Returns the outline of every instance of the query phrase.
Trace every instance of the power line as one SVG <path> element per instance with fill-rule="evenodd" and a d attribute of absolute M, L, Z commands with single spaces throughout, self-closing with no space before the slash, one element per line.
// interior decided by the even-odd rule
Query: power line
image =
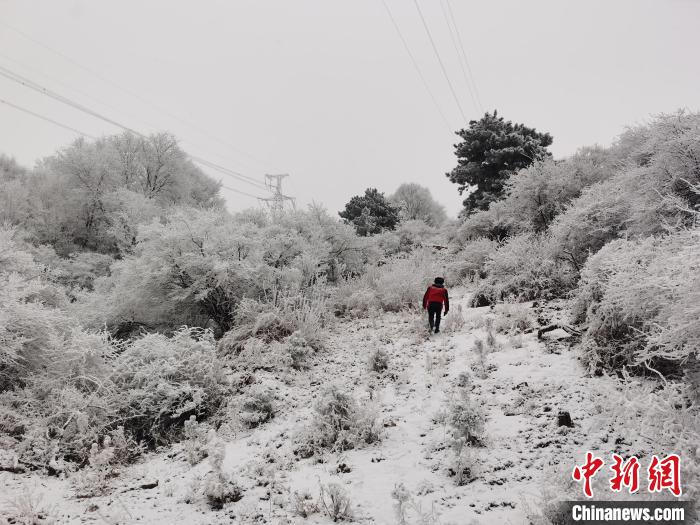
<path fill-rule="evenodd" d="M 88 134 L 64 124 L 55 120 L 12 103 L 0 98 L 0 102 L 20 111 L 24 112 L 35 117 L 53 124 L 62 128 L 66 129 L 90 139 L 96 140 L 95 136 Z M 219 182 L 220 186 L 225 189 L 246 196 L 260 200 L 264 198 L 245 192 Z"/>
<path fill-rule="evenodd" d="M 456 18 L 451 6 L 450 0 L 445 0 L 448 8 L 448 10 L 454 26 L 456 35 L 469 76 L 472 82 L 475 95 L 482 113 L 484 112 L 483 104 L 482 104 L 477 86 L 475 77 L 470 66 L 470 65 L 461 36 L 458 25 L 456 23 Z"/>
<path fill-rule="evenodd" d="M 466 86 L 468 90 L 476 111 L 482 111 L 478 103 L 464 64 L 464 61 L 455 35 L 456 27 L 454 31 L 450 22 L 450 18 L 444 4 L 443 0 L 440 0 L 440 6 L 449 31 L 451 41 L 455 49 Z M 452 22 L 454 23 L 454 18 L 452 18 Z"/>
<path fill-rule="evenodd" d="M 381 0 L 395 29 L 415 69 L 441 118 L 450 133 L 453 131 L 453 130 L 438 103 L 418 63 L 410 49 L 406 40 L 386 1 L 387 0 Z"/>
<path fill-rule="evenodd" d="M 253 155 L 240 149 L 228 142 L 212 134 L 205 129 L 173 113 L 166 108 L 152 102 L 142 96 L 136 92 L 124 87 L 91 68 L 84 65 L 67 55 L 40 41 L 28 34 L 0 20 L 1 24 L 28 40 L 46 49 L 74 65 L 106 83 L 164 114 L 196 130 L 206 136 L 230 148 L 239 154 L 249 158 L 262 166 L 266 166 L 265 162 Z"/>
<path fill-rule="evenodd" d="M 462 108 L 453 85 L 450 79 L 446 69 L 425 19 L 419 5 L 418 0 L 413 0 L 431 44 L 432 47 L 444 76 L 448 84 L 450 90 L 462 117 L 466 123 L 468 120 Z"/>
<path fill-rule="evenodd" d="M 42 86 L 33 81 L 15 73 L 0 65 L 0 75 L 29 88 L 81 111 L 94 117 L 105 121 L 115 126 L 123 129 L 146 139 L 146 136 L 120 123 L 102 115 L 72 100 Z"/>
<path fill-rule="evenodd" d="M 33 72 L 38 73 L 44 77 L 95 102 L 114 111 L 120 111 L 120 109 L 115 107 L 113 104 L 107 103 L 80 89 L 74 87 L 61 80 L 51 76 L 42 71 L 22 63 L 0 52 L 0 57 L 1 57 L 23 68 Z M 136 119 L 154 130 L 159 130 L 161 126 L 138 117 Z M 200 145 L 184 138 L 180 142 L 189 144 L 199 149 L 207 149 Z M 242 174 L 239 174 L 242 176 L 258 182 L 258 180 Z M 127 113 L 133 117 L 133 114 Z M 219 155 L 217 156 L 224 158 L 223 156 Z M 234 160 L 233 162 L 238 162 Z"/>
<path fill-rule="evenodd" d="M 188 155 L 192 160 L 200 164 L 211 168 L 221 172 L 237 179 L 241 181 L 241 182 L 245 182 L 259 189 L 268 190 L 267 186 L 265 184 L 258 182 L 254 180 L 241 179 L 241 174 L 235 171 L 203 158 L 192 155 Z"/>
<path fill-rule="evenodd" d="M 220 186 L 225 189 L 246 196 L 260 200 L 264 198 L 233 188 L 224 184 L 220 182 Z"/>
<path fill-rule="evenodd" d="M 121 123 L 92 110 L 83 105 L 44 87 L 37 83 L 27 78 L 17 74 L 0 65 L 0 76 L 2 76 L 65 104 L 89 115 L 109 123 L 126 131 L 134 134 L 142 138 L 147 138 L 145 135 Z M 239 173 L 202 158 L 189 155 L 195 161 L 210 167 L 242 182 L 267 190 L 266 186 L 252 178 Z"/>
<path fill-rule="evenodd" d="M 0 99 L 0 103 L 6 104 L 6 105 L 15 109 L 23 112 L 50 123 L 83 136 L 87 138 L 95 140 L 96 137 L 71 127 L 63 124 L 50 118 L 34 112 L 28 109 L 14 104 L 3 99 Z"/>
<path fill-rule="evenodd" d="M 0 52 L 0 57 L 19 66 L 24 69 L 36 74 L 39 74 L 46 79 L 66 88 L 105 107 L 115 111 L 120 111 L 115 106 L 98 99 L 88 92 L 72 86 L 69 84 L 55 77 L 50 75 L 44 71 L 30 66 L 12 58 L 12 57 Z M 138 120 L 142 123 L 156 130 L 158 129 L 158 127 L 149 122 L 139 118 Z"/>

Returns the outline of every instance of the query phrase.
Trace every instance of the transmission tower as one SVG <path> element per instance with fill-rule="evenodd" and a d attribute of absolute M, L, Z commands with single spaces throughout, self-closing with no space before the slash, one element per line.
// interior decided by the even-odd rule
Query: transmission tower
<path fill-rule="evenodd" d="M 292 208 L 296 210 L 295 198 L 282 194 L 282 179 L 289 176 L 289 174 L 265 174 L 266 185 L 273 194 L 271 197 L 264 198 L 260 198 L 260 200 L 265 202 L 268 206 L 273 214 L 280 214 L 284 209 L 285 203 L 289 202 Z"/>

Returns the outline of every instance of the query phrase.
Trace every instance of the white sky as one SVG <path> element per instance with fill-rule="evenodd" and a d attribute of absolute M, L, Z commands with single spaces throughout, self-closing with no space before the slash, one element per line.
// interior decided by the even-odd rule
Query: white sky
<path fill-rule="evenodd" d="M 390 194 L 403 181 L 427 185 L 453 216 L 461 207 L 461 198 L 443 174 L 455 165 L 452 146 L 457 138 L 449 133 L 420 81 L 380 0 L 292 0 L 150 1 L 0 0 L 0 65 L 22 75 L 140 131 L 168 130 L 177 136 L 187 151 L 260 179 L 264 173 L 290 172 L 284 188 L 302 204 L 315 200 L 337 212 L 349 198 L 371 185 Z M 700 47 L 700 0 L 521 1 L 450 0 L 484 108 L 497 108 L 504 117 L 553 133 L 555 157 L 570 154 L 582 145 L 607 144 L 628 125 L 642 122 L 657 113 L 700 108 L 700 69 L 697 64 Z M 68 144 L 76 135 L 0 103 L 0 150 L 26 165 Z M 412 0 L 386 0 L 453 129 L 464 126 Z M 0 76 L 0 97 L 93 135 L 121 131 Z M 441 0 L 418 0 L 468 119 L 480 117 L 470 98 L 440 5 Z M 223 190 L 231 210 L 256 205 L 254 200 Z M 20 31 L 112 81 L 108 83 L 15 31 Z M 208 170 L 226 184 L 254 194 L 257 189 Z M 190 128 L 172 114 L 197 125 Z M 114 84 L 139 94 L 139 100 Z"/>

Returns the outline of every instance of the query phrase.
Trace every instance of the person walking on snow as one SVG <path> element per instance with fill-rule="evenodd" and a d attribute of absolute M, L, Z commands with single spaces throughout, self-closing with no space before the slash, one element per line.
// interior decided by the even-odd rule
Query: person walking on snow
<path fill-rule="evenodd" d="M 440 277 L 436 277 L 433 284 L 429 286 L 424 295 L 423 300 L 423 309 L 428 311 L 428 318 L 431 332 L 439 333 L 443 305 L 444 303 L 444 315 L 447 315 L 449 308 L 448 290 L 444 287 L 444 279 Z"/>

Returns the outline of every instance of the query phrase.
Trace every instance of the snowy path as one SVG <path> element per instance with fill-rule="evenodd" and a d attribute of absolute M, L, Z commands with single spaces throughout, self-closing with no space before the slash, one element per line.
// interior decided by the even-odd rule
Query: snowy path
<path fill-rule="evenodd" d="M 449 315 L 442 334 L 428 338 L 415 335 L 415 314 L 385 314 L 378 321 L 360 320 L 338 322 L 325 353 L 319 354 L 312 370 L 280 376 L 262 372 L 257 378 L 277 390 L 281 407 L 276 418 L 258 429 L 240 433 L 227 444 L 224 466 L 247 489 L 242 500 L 214 513 L 203 500 L 187 503 L 192 485 L 210 469 L 206 460 L 192 468 L 184 459 L 181 444 L 166 452 L 150 455 L 142 463 L 126 468 L 115 482 L 116 491 L 110 495 L 83 500 L 75 499 L 69 480 L 0 472 L 9 500 L 28 489 L 57 506 L 60 523 L 229 523 L 234 516 L 239 523 L 331 523 L 319 513 L 303 519 L 290 512 L 290 493 L 307 491 L 317 496 L 320 483 L 338 482 L 351 497 L 356 522 L 388 525 L 396 523 L 392 489 L 402 482 L 413 498 L 408 523 L 468 524 L 473 523 L 526 523 L 524 501 L 536 502 L 541 495 L 544 478 L 551 480 L 553 473 L 568 473 L 583 449 L 598 447 L 608 433 L 595 426 L 597 379 L 586 378 L 573 352 L 551 353 L 531 334 L 522 337 L 522 348 L 504 335 L 496 335 L 496 349 L 485 357 L 489 372 L 481 379 L 474 341 L 486 338 L 485 317 L 499 315 L 487 309 L 467 309 L 465 295 L 455 294 L 451 316 L 456 317 L 461 304 L 466 324 L 452 332 Z M 292 453 L 293 436 L 309 422 L 317 394 L 332 381 L 352 391 L 362 404 L 376 406 L 384 428 L 382 442 L 361 449 L 326 455 L 322 464 L 315 458 L 297 460 Z M 447 445 L 448 429 L 440 420 L 439 414 L 448 408 L 461 372 L 469 372 L 472 379 L 471 397 L 487 414 L 485 447 L 475 449 L 476 480 L 458 487 L 448 471 L 453 464 L 452 451 Z M 367 356 L 379 344 L 391 355 L 388 373 L 381 376 L 368 372 Z M 570 410 L 576 426 L 572 429 L 556 426 L 556 414 L 559 409 Z M 159 479 L 159 486 L 150 490 L 124 490 L 149 479 Z"/>

